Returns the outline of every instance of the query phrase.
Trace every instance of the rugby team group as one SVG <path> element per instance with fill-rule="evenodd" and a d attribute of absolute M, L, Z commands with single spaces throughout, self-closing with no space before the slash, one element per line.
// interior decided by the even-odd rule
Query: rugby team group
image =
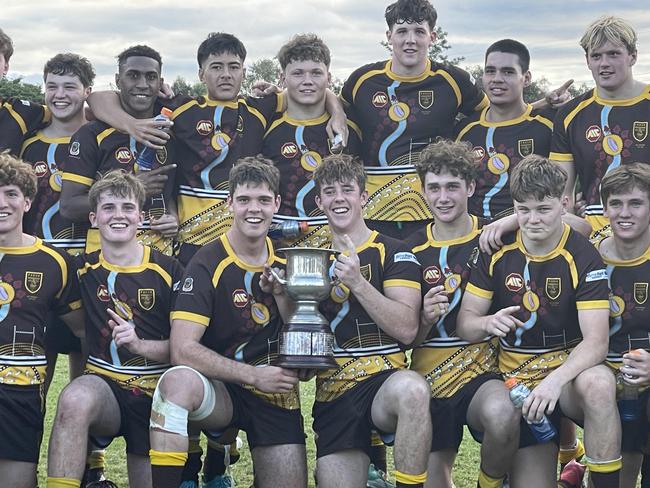
<path fill-rule="evenodd" d="M 330 50 L 316 34 L 297 34 L 278 50 L 281 87 L 259 82 L 252 97 L 240 94 L 247 49 L 230 33 L 210 33 L 197 49 L 198 70 L 207 96 L 174 95 L 161 80 L 161 55 L 149 45 L 132 46 L 117 55 L 116 91 L 90 93 L 95 73 L 88 59 L 73 53 L 56 54 L 44 66 L 45 105 L 11 98 L 0 100 L 0 435 L 0 478 L 3 487 L 34 488 L 44 426 L 44 400 L 58 353 L 68 354 L 71 381 L 61 391 L 48 445 L 47 488 L 117 486 L 105 478 L 104 450 L 116 436 L 125 437 L 129 484 L 133 487 L 177 488 L 235 486 L 227 466 L 238 459 L 237 432 L 246 432 L 257 488 L 306 487 L 309 478 L 299 383 L 316 378 L 313 424 L 317 455 L 315 477 L 319 488 L 406 487 L 452 487 L 452 469 L 465 429 L 481 444 L 477 487 L 582 487 L 585 469 L 594 488 L 650 486 L 644 454 L 648 438 L 650 382 L 650 86 L 633 78 L 638 39 L 630 22 L 611 16 L 595 19 L 579 41 L 596 87 L 570 100 L 567 83 L 531 105 L 522 96 L 531 79 L 529 51 L 519 40 L 501 39 L 487 47 L 481 90 L 465 70 L 431 61 L 427 52 L 436 39 L 436 11 L 428 0 L 399 0 L 385 8 L 390 59 L 362 66 L 348 77 L 339 96 L 330 91 Z M 335 285 L 320 306 L 334 336 L 335 368 L 315 371 L 276 367 L 281 328 L 296 307 L 280 283 L 287 260 L 274 250 L 288 245 L 338 249 L 328 271 Z M 0 29 L 0 74 L 6 75 L 13 52 L 11 37 Z M 386 445 L 393 445 L 394 483 L 386 478 Z M 511 400 L 512 388 L 531 392 Z M 204 457 L 199 436 L 208 438 Z"/>

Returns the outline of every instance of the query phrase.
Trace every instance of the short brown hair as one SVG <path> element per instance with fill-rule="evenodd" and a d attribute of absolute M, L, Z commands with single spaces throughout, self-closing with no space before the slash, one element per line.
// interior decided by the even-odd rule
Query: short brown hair
<path fill-rule="evenodd" d="M 475 156 L 472 150 L 472 146 L 467 142 L 456 142 L 444 139 L 440 139 L 435 142 L 430 144 L 423 150 L 419 153 L 419 159 L 414 165 L 423 186 L 425 182 L 426 174 L 430 172 L 438 175 L 445 170 L 455 177 L 459 177 L 469 184 L 476 179 L 477 173 L 477 165 Z"/>
<path fill-rule="evenodd" d="M 95 76 L 95 72 L 89 60 L 79 55 L 71 53 L 61 53 L 48 60 L 44 67 L 44 82 L 49 73 L 56 75 L 68 75 L 77 76 L 85 89 L 92 86 Z"/>
<path fill-rule="evenodd" d="M 621 18 L 613 16 L 602 16 L 590 24 L 580 40 L 580 44 L 587 55 L 590 51 L 599 48 L 608 41 L 617 44 L 623 44 L 626 48 L 629 54 L 637 53 L 637 35 L 633 27 L 626 21 Z"/>
<path fill-rule="evenodd" d="M 650 200 L 650 165 L 637 162 L 620 166 L 607 173 L 602 180 L 600 191 L 602 203 L 606 208 L 609 197 L 613 194 L 618 194 L 627 193 L 637 188 L 646 193 Z"/>
<path fill-rule="evenodd" d="M 357 157 L 346 154 L 336 154 L 325 157 L 319 166 L 317 166 L 313 174 L 313 179 L 317 193 L 319 194 L 323 185 L 337 183 L 346 183 L 350 181 L 356 181 L 361 192 L 365 191 L 366 175 L 363 166 Z"/>
<path fill-rule="evenodd" d="M 37 178 L 31 165 L 12 155 L 8 151 L 0 152 L 0 186 L 16 185 L 27 199 L 33 200 L 37 192 Z"/>
<path fill-rule="evenodd" d="M 567 180 L 567 172 L 557 164 L 550 161 L 546 158 L 538 155 L 532 154 L 521 160 L 515 167 L 511 174 L 510 183 L 510 189 L 513 200 L 520 202 L 526 201 L 532 197 L 539 201 L 543 200 L 547 197 L 556 198 L 561 198 L 564 192 Z"/>
<path fill-rule="evenodd" d="M 116 196 L 123 198 L 133 197 L 138 203 L 140 210 L 144 207 L 146 195 L 146 191 L 143 183 L 134 175 L 123 170 L 114 170 L 107 173 L 93 184 L 88 193 L 91 211 L 96 212 L 100 198 L 103 193 L 109 192 Z"/>
<path fill-rule="evenodd" d="M 3 54 L 6 62 L 8 62 L 12 56 L 14 52 L 13 42 L 9 36 L 0 28 L 0 54 Z"/>
<path fill-rule="evenodd" d="M 283 71 L 289 63 L 296 61 L 306 61 L 323 62 L 329 69 L 331 58 L 330 51 L 321 38 L 313 33 L 295 35 L 291 40 L 282 46 L 277 55 L 277 57 Z"/>
<path fill-rule="evenodd" d="M 271 191 L 277 196 L 279 192 L 280 173 L 271 160 L 260 155 L 241 158 L 237 161 L 230 170 L 228 183 L 230 195 L 233 195 L 237 187 L 249 184 L 256 186 L 262 184 L 266 184 Z"/>

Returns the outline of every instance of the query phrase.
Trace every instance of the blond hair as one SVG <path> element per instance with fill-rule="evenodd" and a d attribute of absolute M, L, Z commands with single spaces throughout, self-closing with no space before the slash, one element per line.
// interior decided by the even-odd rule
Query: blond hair
<path fill-rule="evenodd" d="M 629 54 L 637 53 L 637 34 L 633 27 L 626 21 L 621 18 L 613 16 L 602 16 L 590 24 L 580 40 L 580 44 L 586 54 L 600 47 L 609 41 L 614 44 L 623 44 L 626 48 Z"/>

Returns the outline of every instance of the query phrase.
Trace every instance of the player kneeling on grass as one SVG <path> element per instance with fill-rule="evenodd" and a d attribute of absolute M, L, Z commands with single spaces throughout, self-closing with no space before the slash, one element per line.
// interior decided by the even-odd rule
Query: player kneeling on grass
<path fill-rule="evenodd" d="M 458 319 L 458 335 L 469 341 L 482 340 L 487 334 L 500 337 L 499 366 L 503 375 L 516 377 L 533 391 L 523 404 L 523 415 L 530 421 L 538 421 L 546 413 L 556 425 L 560 413 L 584 425 L 586 454 L 584 460 L 591 470 L 591 478 L 596 488 L 618 487 L 620 465 L 620 424 L 614 396 L 614 377 L 602 363 L 607 354 L 609 302 L 606 270 L 598 253 L 588 241 L 561 221 L 568 200 L 562 196 L 567 177 L 564 170 L 539 155 L 525 157 L 512 173 L 511 190 L 520 231 L 507 237 L 504 247 L 493 255 L 481 254 L 466 289 Z M 549 442 L 535 445 L 529 428 L 521 428 L 520 451 L 513 459 L 510 480 L 512 486 L 554 486 L 556 472 L 557 444 Z"/>
<path fill-rule="evenodd" d="M 169 316 L 175 293 L 174 289 L 182 277 L 182 268 L 176 260 L 137 242 L 136 233 L 144 218 L 142 210 L 145 198 L 145 187 L 135 176 L 119 171 L 109 173 L 92 186 L 89 193 L 91 222 L 100 232 L 101 250 L 85 255 L 83 264 L 78 271 L 82 299 L 87 319 L 85 337 L 89 355 L 86 366 L 87 374 L 72 381 L 60 394 L 48 452 L 48 488 L 56 488 L 80 486 L 86 457 L 86 440 L 89 435 L 95 445 L 105 447 L 117 436 L 123 436 L 126 441 L 129 486 L 152 487 L 148 455 L 149 451 L 148 426 L 153 392 L 159 377 L 169 366 Z"/>
<path fill-rule="evenodd" d="M 473 435 L 482 442 L 479 487 L 488 486 L 504 477 L 518 446 L 520 415 L 508 397 L 508 392 L 498 372 L 496 340 L 487 334 L 479 342 L 469 343 L 457 337 L 456 322 L 463 293 L 477 259 L 482 220 L 468 213 L 468 199 L 474 193 L 477 168 L 470 144 L 443 140 L 427 146 L 420 154 L 420 159 L 416 166 L 422 185 L 424 196 L 435 220 L 411 237 L 408 242 L 422 267 L 421 279 L 423 306 L 420 316 L 420 327 L 413 351 L 411 368 L 424 376 L 431 386 L 432 399 L 430 407 L 433 427 L 433 439 L 427 472 L 437 474 L 428 478 L 426 487 L 452 487 L 451 471 L 463 436 L 463 425 L 468 425 Z"/>
<path fill-rule="evenodd" d="M 222 432 L 233 427 L 246 431 L 255 469 L 255 483 L 258 488 L 290 487 L 301 488 L 307 485 L 305 442 L 298 392 L 298 373 L 271 365 L 278 353 L 278 337 L 282 323 L 271 285 L 264 274 L 265 266 L 280 265 L 267 234 L 274 213 L 280 208 L 279 172 L 270 161 L 259 156 L 241 159 L 230 171 L 228 204 L 233 217 L 232 227 L 215 241 L 203 246 L 190 260 L 172 316 L 171 357 L 176 366 L 163 375 L 156 390 L 150 424 L 152 471 L 155 488 L 175 488 L 179 486 L 188 449 L 188 429 L 201 429 L 217 440 Z"/>
<path fill-rule="evenodd" d="M 610 334 L 608 363 L 619 376 L 618 396 L 622 399 L 624 391 L 633 397 L 628 403 L 621 402 L 623 467 L 621 473 L 621 488 L 635 488 L 649 431 L 650 419 L 649 401 L 650 392 L 650 336 L 650 309 L 647 302 L 650 265 L 650 166 L 641 162 L 621 166 L 608 173 L 603 179 L 600 192 L 604 206 L 604 214 L 609 220 L 613 236 L 601 240 L 598 247 L 606 265 L 612 294 L 610 298 Z M 630 408 L 622 408 L 626 403 Z"/>

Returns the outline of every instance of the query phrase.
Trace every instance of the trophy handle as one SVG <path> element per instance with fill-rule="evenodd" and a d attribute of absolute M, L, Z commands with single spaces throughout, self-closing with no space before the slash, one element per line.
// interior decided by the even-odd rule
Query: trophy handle
<path fill-rule="evenodd" d="M 287 280 L 284 280 L 286 279 L 280 277 L 278 273 L 272 268 L 269 268 L 270 270 L 271 275 L 282 285 L 285 286 L 287 285 Z"/>

